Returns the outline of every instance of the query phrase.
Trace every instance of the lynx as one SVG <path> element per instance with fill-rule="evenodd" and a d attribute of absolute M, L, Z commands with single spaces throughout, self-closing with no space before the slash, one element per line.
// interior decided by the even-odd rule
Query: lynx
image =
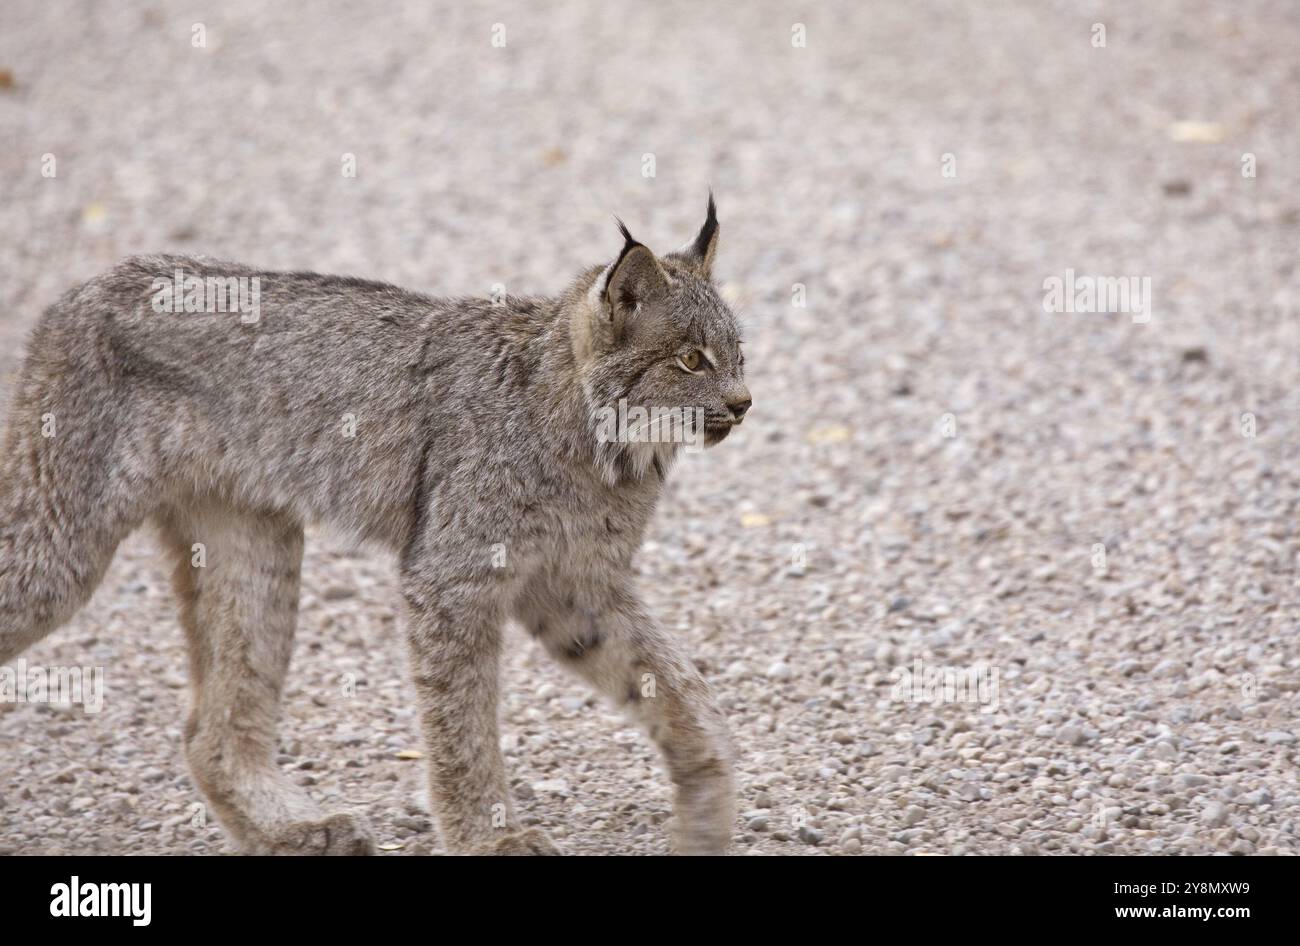
<path fill-rule="evenodd" d="M 16 385 L 0 473 L 0 664 L 10 660 L 70 618 L 93 593 L 122 539 L 143 523 L 154 523 L 172 560 L 194 691 L 183 739 L 193 777 L 237 849 L 255 853 L 359 854 L 372 851 L 369 827 L 357 813 L 324 813 L 275 763 L 277 717 L 295 630 L 305 524 L 334 527 L 395 553 L 432 803 L 445 846 L 453 853 L 552 854 L 559 850 L 542 831 L 519 823 L 499 749 L 497 695 L 504 627 L 518 621 L 547 652 L 633 716 L 662 751 L 674 788 L 674 850 L 689 854 L 726 852 L 734 824 L 732 750 L 725 720 L 693 662 L 647 612 L 634 588 L 632 563 L 681 443 L 669 438 L 597 435 L 597 416 L 629 407 L 682 408 L 699 419 L 702 445 L 713 446 L 740 424 L 749 407 L 737 321 L 711 282 L 719 228 L 712 194 L 705 223 L 692 243 L 659 257 L 619 225 L 624 243 L 614 262 L 587 268 L 558 297 L 433 298 L 377 282 L 300 272 L 263 272 L 202 257 L 133 257 L 64 296 L 38 320 Z M 258 308 L 158 303 L 164 285 L 180 276 L 186 292 L 216 283 L 255 287 Z"/>

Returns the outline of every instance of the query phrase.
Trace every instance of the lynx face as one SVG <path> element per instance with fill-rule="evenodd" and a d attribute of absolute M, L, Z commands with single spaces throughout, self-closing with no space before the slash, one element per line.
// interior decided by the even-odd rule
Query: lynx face
<path fill-rule="evenodd" d="M 625 244 L 618 258 L 591 287 L 592 348 L 586 370 L 586 386 L 593 406 L 606 411 L 622 411 L 635 418 L 625 426 L 635 433 L 647 427 L 657 435 L 650 440 L 662 455 L 682 444 L 671 436 L 672 424 L 684 418 L 683 428 L 706 446 L 716 445 L 742 422 L 752 402 L 743 378 L 744 361 L 738 322 L 711 282 L 710 273 L 719 231 L 714 203 L 710 196 L 707 220 L 694 243 L 660 259 L 623 229 Z M 628 451 L 640 457 L 651 454 L 633 438 Z"/>

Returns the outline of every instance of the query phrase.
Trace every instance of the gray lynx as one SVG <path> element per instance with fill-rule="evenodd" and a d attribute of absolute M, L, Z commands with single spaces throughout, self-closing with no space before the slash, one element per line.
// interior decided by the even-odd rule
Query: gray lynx
<path fill-rule="evenodd" d="M 518 822 L 499 748 L 497 698 L 503 627 L 516 620 L 555 658 L 631 714 L 660 748 L 675 789 L 675 851 L 723 854 L 734 828 L 732 753 L 725 720 L 691 659 L 647 612 L 632 584 L 632 563 L 683 438 L 645 438 L 651 420 L 605 437 L 597 428 L 614 411 L 682 407 L 706 447 L 724 439 L 749 408 L 737 322 L 710 282 L 719 229 L 711 195 L 706 223 L 685 248 L 659 257 L 621 227 L 625 243 L 614 262 L 586 269 L 559 297 L 433 298 L 376 282 L 306 273 L 271 273 L 203 258 L 133 257 L 67 294 L 38 320 L 16 385 L 0 472 L 0 665 L 66 622 L 90 598 L 123 538 L 146 521 L 156 525 L 172 558 L 194 690 L 183 739 L 194 778 L 236 846 L 247 852 L 353 854 L 373 850 L 368 827 L 356 813 L 325 813 L 276 766 L 276 722 L 295 631 L 304 525 L 323 523 L 394 550 L 432 800 L 445 846 L 455 853 L 558 854 L 544 832 Z M 186 285 L 255 285 L 259 312 L 255 321 L 229 311 L 178 311 L 158 304 L 160 289 L 181 272 Z"/>

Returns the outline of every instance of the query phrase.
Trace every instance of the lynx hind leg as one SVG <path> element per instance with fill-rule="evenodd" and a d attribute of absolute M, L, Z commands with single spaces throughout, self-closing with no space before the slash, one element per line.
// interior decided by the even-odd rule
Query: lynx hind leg
<path fill-rule="evenodd" d="M 194 779 L 238 849 L 255 854 L 368 854 L 374 848 L 364 819 L 349 813 L 325 815 L 302 790 L 288 781 L 275 762 L 276 732 L 282 689 L 290 661 L 296 620 L 303 535 L 301 526 L 279 515 L 206 508 L 165 516 L 160 528 L 175 560 L 175 580 L 190 657 L 193 693 L 192 708 L 185 729 L 186 751 Z"/>
<path fill-rule="evenodd" d="M 160 489 L 158 472 L 148 458 L 130 452 L 136 428 L 123 429 L 130 412 L 106 378 L 60 348 L 47 328 L 39 324 L 29 344 L 29 354 L 16 385 L 0 448 L 0 665 L 10 660 L 71 618 L 96 590 L 120 542 L 154 509 Z"/>
<path fill-rule="evenodd" d="M 36 487 L 17 457 L 13 457 L 0 472 L 0 664 L 6 664 L 71 618 L 87 602 L 102 579 L 121 540 L 143 519 L 143 514 L 119 520 L 109 512 L 86 501 L 85 495 L 55 495 L 55 486 Z"/>
<path fill-rule="evenodd" d="M 540 593 L 521 612 L 521 620 L 552 656 L 614 702 L 645 730 L 661 751 L 675 787 L 675 852 L 679 854 L 724 854 L 730 845 L 735 821 L 731 742 L 725 720 L 708 686 L 678 643 L 663 631 L 638 603 L 622 595 L 606 606 L 585 607 L 574 599 L 553 600 L 538 608 L 537 603 L 548 599 Z"/>

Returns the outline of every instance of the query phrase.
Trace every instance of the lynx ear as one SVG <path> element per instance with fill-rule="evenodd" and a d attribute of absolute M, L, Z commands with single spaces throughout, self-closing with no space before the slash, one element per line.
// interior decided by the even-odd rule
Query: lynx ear
<path fill-rule="evenodd" d="M 621 337 L 623 328 L 640 303 L 652 301 L 664 293 L 669 287 L 668 278 L 651 250 L 634 239 L 623 223 L 619 220 L 619 227 L 625 239 L 625 244 L 618 258 L 610 269 L 606 278 L 604 292 L 604 309 L 617 337 Z"/>
<path fill-rule="evenodd" d="M 694 241 L 679 253 L 681 259 L 688 263 L 705 279 L 710 278 L 712 266 L 718 243 L 719 227 L 713 195 L 710 190 L 706 220 Z"/>

